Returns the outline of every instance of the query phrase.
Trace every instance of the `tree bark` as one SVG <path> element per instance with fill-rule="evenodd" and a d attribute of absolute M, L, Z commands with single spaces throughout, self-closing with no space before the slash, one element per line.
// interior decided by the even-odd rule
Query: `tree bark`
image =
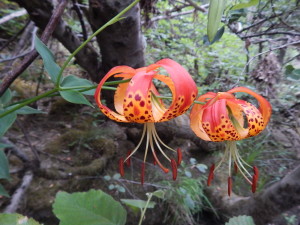
<path fill-rule="evenodd" d="M 31 20 L 41 29 L 44 29 L 48 22 L 51 16 L 53 8 L 52 1 L 48 0 L 42 0 L 44 1 L 36 0 L 11 0 L 17 2 L 20 6 L 25 8 L 30 16 Z M 99 55 L 92 45 L 89 44 L 79 52 L 76 56 L 76 60 L 80 66 L 84 68 L 89 74 L 92 80 L 97 81 L 99 80 L 99 71 L 101 63 Z M 71 53 L 78 48 L 82 43 L 81 41 L 67 24 L 61 19 L 54 32 L 53 31 L 53 36 L 59 40 Z"/>
<path fill-rule="evenodd" d="M 127 65 L 136 68 L 144 66 L 145 62 L 144 57 L 144 46 L 140 20 L 140 8 L 138 4 L 124 15 L 125 18 L 118 22 L 108 27 L 97 36 L 97 40 L 100 48 L 102 59 L 101 73 L 105 73 L 114 66 L 121 65 Z M 89 0 L 90 5 L 89 14 L 89 20 L 93 30 L 95 31 L 104 24 L 120 12 L 131 3 L 134 1 L 132 0 Z"/>

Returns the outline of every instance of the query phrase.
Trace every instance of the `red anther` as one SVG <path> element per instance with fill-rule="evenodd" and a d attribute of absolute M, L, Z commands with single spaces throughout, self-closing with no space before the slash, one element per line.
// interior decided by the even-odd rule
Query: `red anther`
<path fill-rule="evenodd" d="M 232 181 L 231 177 L 228 177 L 228 196 L 232 195 L 231 194 L 232 188 Z"/>
<path fill-rule="evenodd" d="M 211 182 L 212 181 L 214 177 L 214 172 L 215 166 L 213 163 L 210 168 L 210 170 L 207 182 L 207 186 L 210 186 Z"/>
<path fill-rule="evenodd" d="M 259 171 L 257 167 L 255 166 L 253 166 L 253 171 L 255 176 L 256 175 L 258 181 L 259 175 Z"/>
<path fill-rule="evenodd" d="M 178 148 L 177 151 L 177 165 L 180 165 L 182 160 L 182 152 L 180 148 Z"/>
<path fill-rule="evenodd" d="M 141 171 L 141 185 L 145 184 L 144 183 L 145 168 L 145 162 L 142 162 Z"/>
<path fill-rule="evenodd" d="M 238 167 L 235 161 L 234 164 L 234 172 L 237 173 L 238 171 Z"/>
<path fill-rule="evenodd" d="M 119 172 L 121 176 L 122 177 L 123 177 L 125 172 L 124 171 L 124 159 L 122 158 L 120 158 L 119 163 Z"/>
<path fill-rule="evenodd" d="M 252 193 L 255 193 L 257 186 L 257 178 L 258 180 L 257 175 L 254 174 L 252 178 Z"/>
<path fill-rule="evenodd" d="M 177 177 L 177 161 L 176 163 L 175 159 L 171 159 L 171 165 L 172 169 L 173 179 L 175 181 Z"/>
<path fill-rule="evenodd" d="M 127 167 L 130 167 L 131 163 L 131 158 L 129 157 L 126 162 L 125 162 Z M 126 158 L 129 156 L 130 156 L 131 152 L 133 151 L 129 150 L 127 153 Z"/>

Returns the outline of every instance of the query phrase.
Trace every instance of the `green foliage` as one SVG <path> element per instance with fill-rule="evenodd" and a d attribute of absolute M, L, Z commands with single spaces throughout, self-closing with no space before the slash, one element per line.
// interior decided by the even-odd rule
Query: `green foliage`
<path fill-rule="evenodd" d="M 246 3 L 240 3 L 235 5 L 230 9 L 233 10 L 237 10 L 241 9 L 246 8 L 257 5 L 259 2 L 259 0 L 250 0 Z"/>
<path fill-rule="evenodd" d="M 61 69 L 56 63 L 54 57 L 52 53 L 44 43 L 36 36 L 35 39 L 35 46 L 36 50 L 41 56 L 43 60 L 45 68 L 50 77 L 52 82 L 55 83 L 57 82 L 58 76 Z"/>
<path fill-rule="evenodd" d="M 2 185 L 0 183 L 0 196 L 10 197 L 8 193 Z M 0 213 L 0 215 L 1 215 L 1 214 Z"/>
<path fill-rule="evenodd" d="M 4 150 L 0 150 L 0 179 L 8 179 L 10 178 L 9 171 L 8 161 L 4 152 L 2 151 Z"/>
<path fill-rule="evenodd" d="M 3 225 L 41 225 L 41 224 L 37 222 L 33 219 L 19 214 L 13 213 L 15 214 L 0 214 L 0 224 Z"/>
<path fill-rule="evenodd" d="M 0 118 L 0 136 L 1 138 L 12 125 L 15 121 L 17 116 L 18 115 L 14 112 L 11 113 L 5 116 Z M 4 112 L 4 110 L 0 110 L 0 114 Z"/>
<path fill-rule="evenodd" d="M 61 91 L 59 92 L 62 98 L 63 98 L 67 101 L 76 104 L 84 104 L 89 106 L 94 107 L 80 92 L 72 90 L 67 90 L 69 91 Z"/>
<path fill-rule="evenodd" d="M 255 224 L 251 216 L 238 216 L 236 217 L 230 218 L 230 220 L 224 225 L 255 225 Z"/>
<path fill-rule="evenodd" d="M 60 225 L 101 225 L 124 225 L 126 221 L 126 212 L 119 202 L 115 201 L 111 196 L 105 193 L 100 190 L 91 190 L 87 192 L 80 192 L 69 194 L 65 192 L 59 192 L 56 197 L 55 201 L 53 205 L 53 211 L 60 220 Z"/>
<path fill-rule="evenodd" d="M 293 68 L 295 67 L 292 65 L 287 65 L 285 68 L 285 75 L 289 78 L 293 80 L 299 80 L 300 78 L 300 69 Z"/>
<path fill-rule="evenodd" d="M 151 201 L 147 204 L 147 201 L 142 200 L 130 199 L 121 199 L 121 202 L 131 207 L 132 208 L 144 209 L 145 207 L 148 208 L 154 208 L 155 204 L 155 202 Z"/>
<path fill-rule="evenodd" d="M 224 9 L 226 5 L 226 1 L 224 0 L 210 0 L 209 10 L 208 15 L 207 32 L 208 40 L 212 43 L 215 38 L 216 35 L 219 28 L 219 24 L 220 24 Z"/>

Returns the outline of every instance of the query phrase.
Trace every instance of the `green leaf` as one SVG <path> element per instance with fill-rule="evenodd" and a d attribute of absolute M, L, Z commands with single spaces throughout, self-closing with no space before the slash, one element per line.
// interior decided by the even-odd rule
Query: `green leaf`
<path fill-rule="evenodd" d="M 293 79 L 294 80 L 299 80 L 300 78 L 300 69 L 297 69 L 295 68 L 291 65 L 287 65 L 285 68 L 285 75 L 289 78 Z"/>
<path fill-rule="evenodd" d="M 224 224 L 226 225 L 255 225 L 255 224 L 251 216 L 237 216 L 239 217 L 234 217 L 230 219 L 227 223 Z"/>
<path fill-rule="evenodd" d="M 40 223 L 36 222 L 34 219 L 30 218 L 27 217 L 19 214 L 13 213 L 15 214 L 0 214 L 0 224 L 3 225 L 40 225 Z"/>
<path fill-rule="evenodd" d="M 119 202 L 115 201 L 111 196 L 105 193 L 100 190 L 91 190 L 87 192 L 79 192 L 70 194 L 65 192 L 59 192 L 56 196 L 55 201 L 53 205 L 53 211 L 60 220 L 60 225 L 124 225 L 126 222 L 126 212 Z"/>
<path fill-rule="evenodd" d="M 122 202 L 127 205 L 131 207 L 138 208 L 138 209 L 142 209 L 146 207 L 147 201 L 142 200 L 126 199 L 121 199 L 121 203 Z M 152 201 L 151 200 L 147 206 L 147 208 L 154 208 L 155 204 L 156 203 Z"/>
<path fill-rule="evenodd" d="M 240 3 L 235 5 L 230 9 L 233 10 L 237 10 L 250 7 L 258 4 L 259 2 L 259 0 L 250 0 L 249 2 L 245 3 Z"/>
<path fill-rule="evenodd" d="M 17 114 L 37 114 L 46 113 L 41 111 L 28 106 L 25 106 L 15 111 Z M 15 104 L 14 107 L 16 106 Z"/>
<path fill-rule="evenodd" d="M 3 186 L 0 184 L 0 196 L 10 197 L 10 196 Z"/>
<path fill-rule="evenodd" d="M 0 150 L 6 148 L 13 147 L 9 144 L 0 143 Z"/>
<path fill-rule="evenodd" d="M 164 199 L 165 191 L 161 190 L 156 190 L 156 191 L 152 193 L 152 195 L 158 198 L 163 199 Z"/>
<path fill-rule="evenodd" d="M 205 173 L 207 169 L 207 166 L 204 164 L 197 164 L 196 167 L 198 170 L 199 171 L 203 173 Z"/>
<path fill-rule="evenodd" d="M 209 42 L 212 42 L 214 39 L 218 30 L 219 26 L 226 3 L 226 1 L 224 0 L 210 0 L 209 10 L 208 15 L 207 34 Z"/>
<path fill-rule="evenodd" d="M 52 53 L 44 43 L 36 36 L 35 39 L 35 47 L 36 51 L 40 54 L 42 58 L 44 63 L 45 69 L 49 75 L 52 81 L 52 82 L 56 84 L 58 77 L 58 75 L 61 69 L 56 63 L 54 57 Z"/>
<path fill-rule="evenodd" d="M 1 104 L 5 105 L 11 101 L 12 97 L 12 95 L 10 89 L 7 89 L 0 98 L 0 104 Z"/>
<path fill-rule="evenodd" d="M 0 119 L 0 136 L 1 138 L 12 125 L 16 119 L 16 115 L 18 115 L 14 112 L 11 113 L 1 118 Z M 0 113 L 2 113 L 5 111 L 0 111 Z"/>
<path fill-rule="evenodd" d="M 69 91 L 61 91 L 59 92 L 62 98 L 64 98 L 66 101 L 77 104 L 84 104 L 89 106 L 94 107 L 80 92 L 71 90 L 67 90 Z"/>
<path fill-rule="evenodd" d="M 82 94 L 87 95 L 94 96 L 96 88 L 86 91 L 81 92 Z"/>
<path fill-rule="evenodd" d="M 10 177 L 9 170 L 9 166 L 7 158 L 3 150 L 0 150 L 0 179 L 9 179 Z"/>
<path fill-rule="evenodd" d="M 63 80 L 61 84 L 62 87 L 72 87 L 81 86 L 88 87 L 93 86 L 93 83 L 90 81 L 86 79 L 80 78 L 76 76 L 72 75 L 68 75 L 70 76 L 66 76 Z"/>

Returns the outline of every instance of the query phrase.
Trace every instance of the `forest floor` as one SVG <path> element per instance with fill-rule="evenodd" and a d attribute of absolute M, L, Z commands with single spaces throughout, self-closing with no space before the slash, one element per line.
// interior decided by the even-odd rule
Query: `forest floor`
<path fill-rule="evenodd" d="M 36 173 L 20 206 L 18 212 L 33 217 L 47 225 L 56 225 L 57 221 L 52 214 L 51 209 L 56 193 L 63 190 L 68 192 L 81 191 L 86 191 L 92 188 L 100 189 L 112 195 L 115 199 L 126 198 L 137 198 L 146 199 L 145 193 L 160 188 L 162 184 L 156 181 L 163 178 L 170 182 L 171 176 L 157 172 L 158 168 L 150 164 L 150 170 L 155 172 L 150 174 L 147 178 L 148 180 L 144 186 L 139 185 L 139 163 L 138 156 L 133 160 L 137 162 L 125 176 L 129 181 L 118 178 L 118 159 L 125 156 L 128 149 L 132 149 L 138 140 L 141 130 L 133 125 L 120 126 L 113 122 L 108 121 L 97 109 L 92 109 L 86 106 L 70 104 L 59 98 L 43 99 L 37 105 L 45 114 L 21 116 L 6 136 L 19 150 L 26 154 L 32 163 L 35 150 L 39 158 L 40 166 L 39 172 Z M 261 170 L 262 178 L 260 188 L 268 186 L 279 180 L 300 163 L 300 106 L 299 104 L 290 109 L 279 110 L 274 112 L 270 125 L 264 134 L 256 139 L 257 144 L 250 140 L 241 143 L 241 147 L 249 146 L 253 148 L 252 153 L 247 155 L 249 160 L 254 160 Z M 13 154 L 9 154 L 11 178 L 5 185 L 11 195 L 19 185 L 28 166 Z M 283 213 L 273 224 L 277 225 L 297 225 L 300 220 L 300 206 L 288 212 Z M 161 224 L 162 220 L 167 219 L 164 210 L 150 210 L 147 213 L 149 220 L 146 224 Z M 192 153 L 187 152 L 184 158 L 188 160 L 195 156 L 195 146 L 187 140 L 183 140 L 187 143 L 185 147 L 190 148 Z M 137 215 L 130 214 L 128 224 L 134 224 L 138 219 Z M 2 209 L 9 204 L 9 198 L 1 198 L 0 203 Z M 235 189 L 238 193 L 243 194 L 243 184 Z M 181 143 L 177 140 L 170 140 L 171 145 Z M 160 203 L 157 207 L 161 209 L 165 207 L 165 203 Z M 202 223 L 215 225 L 217 221 Z M 158 214 L 162 218 L 152 217 Z M 172 204 L 169 209 L 172 215 Z M 200 177 L 205 177 L 204 172 Z M 108 176 L 115 179 L 108 179 Z"/>

